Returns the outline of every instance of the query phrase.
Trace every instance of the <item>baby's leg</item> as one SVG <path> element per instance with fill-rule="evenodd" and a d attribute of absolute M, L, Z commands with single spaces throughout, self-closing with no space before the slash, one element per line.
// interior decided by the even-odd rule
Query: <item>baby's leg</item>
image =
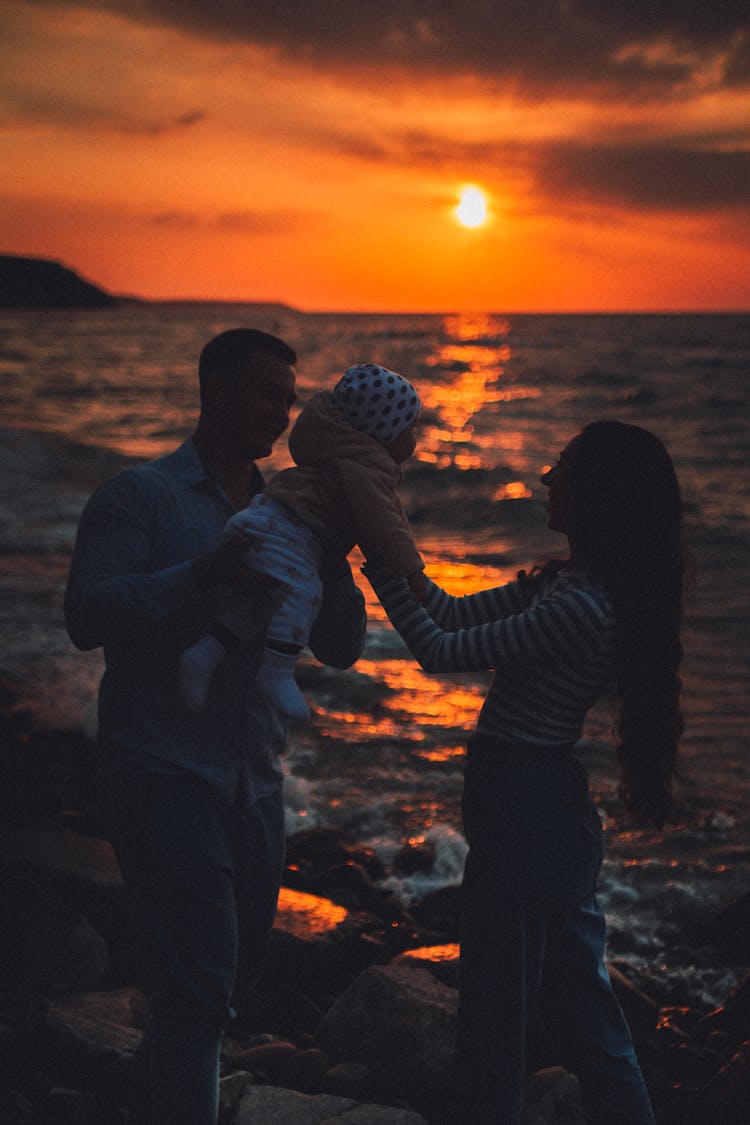
<path fill-rule="evenodd" d="M 295 665 L 320 606 L 322 585 L 316 569 L 311 568 L 304 572 L 298 569 L 292 576 L 288 570 L 284 580 L 291 582 L 284 602 L 273 616 L 270 623 L 262 660 L 256 679 L 257 686 L 267 695 L 278 709 L 291 718 L 306 720 L 310 718 L 309 708 L 294 678 Z"/>
<path fill-rule="evenodd" d="M 271 701 L 277 709 L 290 718 L 301 720 L 310 720 L 310 710 L 295 680 L 294 672 L 300 649 L 295 652 L 287 653 L 277 650 L 268 644 L 264 647 L 262 659 L 256 678 L 256 685 Z"/>
<path fill-rule="evenodd" d="M 310 712 L 294 678 L 296 661 L 309 636 L 310 629 L 320 607 L 322 586 L 318 571 L 320 547 L 315 535 L 297 521 L 288 519 L 279 505 L 272 503 L 268 506 L 271 511 L 267 535 L 263 542 L 263 551 L 273 558 L 273 573 L 286 587 L 284 601 L 274 612 L 269 624 L 262 662 L 256 678 L 256 684 L 284 714 L 297 719 L 309 719 Z"/>
<path fill-rule="evenodd" d="M 250 598 L 237 592 L 231 598 L 223 612 L 207 631 L 181 654 L 179 675 L 181 696 L 186 707 L 193 713 L 199 713 L 205 705 L 212 675 L 241 639 L 249 639 L 258 633 L 257 607 Z M 224 537 L 249 532 L 263 533 L 263 508 L 257 506 L 262 497 L 256 497 L 251 505 L 231 518 L 224 529 Z M 248 551 L 245 558 L 249 567 L 264 569 L 256 563 L 256 554 Z M 258 560 L 262 552 L 257 553 Z"/>
<path fill-rule="evenodd" d="M 277 578 L 286 588 L 284 600 L 271 618 L 267 631 L 266 645 L 256 681 L 258 688 L 265 693 L 279 710 L 293 718 L 309 719 L 309 710 L 294 678 L 295 664 L 320 606 L 322 586 L 318 573 L 320 546 L 312 532 L 289 515 L 282 506 L 266 496 L 258 496 L 249 509 L 234 516 L 227 526 L 229 534 L 235 528 L 257 532 L 258 538 L 242 557 L 248 567 Z M 232 598 L 208 637 L 202 638 L 183 655 L 185 665 L 193 665 L 189 673 L 186 668 L 183 693 L 197 711 L 205 703 L 211 676 L 226 654 L 229 638 L 250 639 L 258 633 L 258 603 L 237 596 Z"/>

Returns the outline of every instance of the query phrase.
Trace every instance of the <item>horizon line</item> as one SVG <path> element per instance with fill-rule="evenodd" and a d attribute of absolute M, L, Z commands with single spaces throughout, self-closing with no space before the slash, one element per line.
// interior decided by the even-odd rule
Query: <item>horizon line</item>
<path fill-rule="evenodd" d="M 177 304 L 228 305 L 275 307 L 298 315 L 405 316 L 448 316 L 463 315 L 512 316 L 657 316 L 720 315 L 735 316 L 750 315 L 750 305 L 745 308 L 694 307 L 664 308 L 554 309 L 507 308 L 503 309 L 475 308 L 469 309 L 440 309 L 338 308 L 303 308 L 280 299 L 200 297 L 141 297 L 130 294 L 110 294 L 118 301 L 154 305 Z"/>

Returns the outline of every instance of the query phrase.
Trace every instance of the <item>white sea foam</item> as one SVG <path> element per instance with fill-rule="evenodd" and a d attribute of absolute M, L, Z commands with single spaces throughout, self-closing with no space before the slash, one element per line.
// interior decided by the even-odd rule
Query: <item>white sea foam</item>
<path fill-rule="evenodd" d="M 321 816 L 315 797 L 315 784 L 307 779 L 293 775 L 287 777 L 284 784 L 284 799 L 285 825 L 287 837 L 307 828 L 326 826 L 324 820 Z"/>
<path fill-rule="evenodd" d="M 434 863 L 428 872 L 419 871 L 408 875 L 391 874 L 383 883 L 384 888 L 393 893 L 405 904 L 424 898 L 428 894 L 444 887 L 458 885 L 461 881 L 468 847 L 463 836 L 448 825 L 439 824 L 431 827 L 424 834 L 424 844 L 435 849 Z M 381 842 L 379 849 L 381 856 L 387 863 L 391 862 L 396 851 L 402 846 L 400 842 L 390 840 Z"/>

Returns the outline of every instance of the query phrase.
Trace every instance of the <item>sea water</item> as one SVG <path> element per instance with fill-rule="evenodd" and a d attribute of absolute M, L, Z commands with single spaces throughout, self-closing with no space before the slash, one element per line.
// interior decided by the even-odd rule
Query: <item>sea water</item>
<path fill-rule="evenodd" d="M 430 575 L 453 593 L 466 593 L 511 579 L 518 569 L 563 552 L 566 543 L 547 529 L 541 474 L 584 423 L 604 416 L 644 425 L 663 438 L 675 462 L 685 501 L 686 543 L 693 564 L 686 609 L 683 707 L 685 719 L 676 822 L 662 835 L 630 824 L 617 797 L 618 775 L 611 734 L 615 700 L 606 696 L 590 714 L 581 748 L 605 830 L 607 854 L 600 887 L 610 926 L 610 953 L 662 973 L 665 998 L 678 988 L 706 1006 L 723 996 L 738 967 L 712 964 L 695 937 L 726 904 L 747 891 L 749 764 L 748 755 L 748 589 L 750 585 L 750 315 L 416 315 L 314 314 L 250 305 L 132 304 L 110 311 L 0 313 L 0 619 L 5 640 L 2 668 L 42 725 L 83 727 L 92 733 L 101 654 L 75 652 L 63 631 L 62 593 L 77 520 L 89 491 L 125 464 L 169 451 L 191 432 L 197 414 L 197 355 L 210 336 L 229 327 L 254 326 L 279 334 L 297 349 L 300 404 L 355 363 L 374 361 L 402 372 L 419 387 L 424 405 L 418 452 L 405 469 L 402 498 Z M 410 876 L 390 875 L 388 884 L 405 902 L 459 881 L 466 849 L 459 819 L 464 747 L 487 688 L 488 675 L 425 675 L 390 627 L 366 582 L 358 577 L 368 602 L 368 641 L 357 667 L 341 673 L 303 659 L 299 677 L 315 711 L 311 724 L 294 726 L 285 760 L 288 828 L 335 826 L 389 860 L 407 841 L 432 851 L 430 869 Z M 283 439 L 263 468 L 267 475 L 291 462 Z"/>

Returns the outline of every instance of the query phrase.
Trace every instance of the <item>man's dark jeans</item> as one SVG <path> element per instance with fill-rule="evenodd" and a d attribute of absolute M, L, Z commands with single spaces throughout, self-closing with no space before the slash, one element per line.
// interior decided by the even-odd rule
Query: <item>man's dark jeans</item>
<path fill-rule="evenodd" d="M 235 1015 L 233 1004 L 242 1003 L 260 976 L 270 937 L 284 862 L 284 818 L 281 791 L 248 808 L 223 804 L 205 783 L 186 774 L 110 774 L 102 782 L 102 801 L 128 894 L 136 938 L 141 942 L 151 980 L 150 1014 L 135 1067 L 134 1125 L 215 1125 L 218 1113 L 219 1052 L 222 1031 Z"/>

